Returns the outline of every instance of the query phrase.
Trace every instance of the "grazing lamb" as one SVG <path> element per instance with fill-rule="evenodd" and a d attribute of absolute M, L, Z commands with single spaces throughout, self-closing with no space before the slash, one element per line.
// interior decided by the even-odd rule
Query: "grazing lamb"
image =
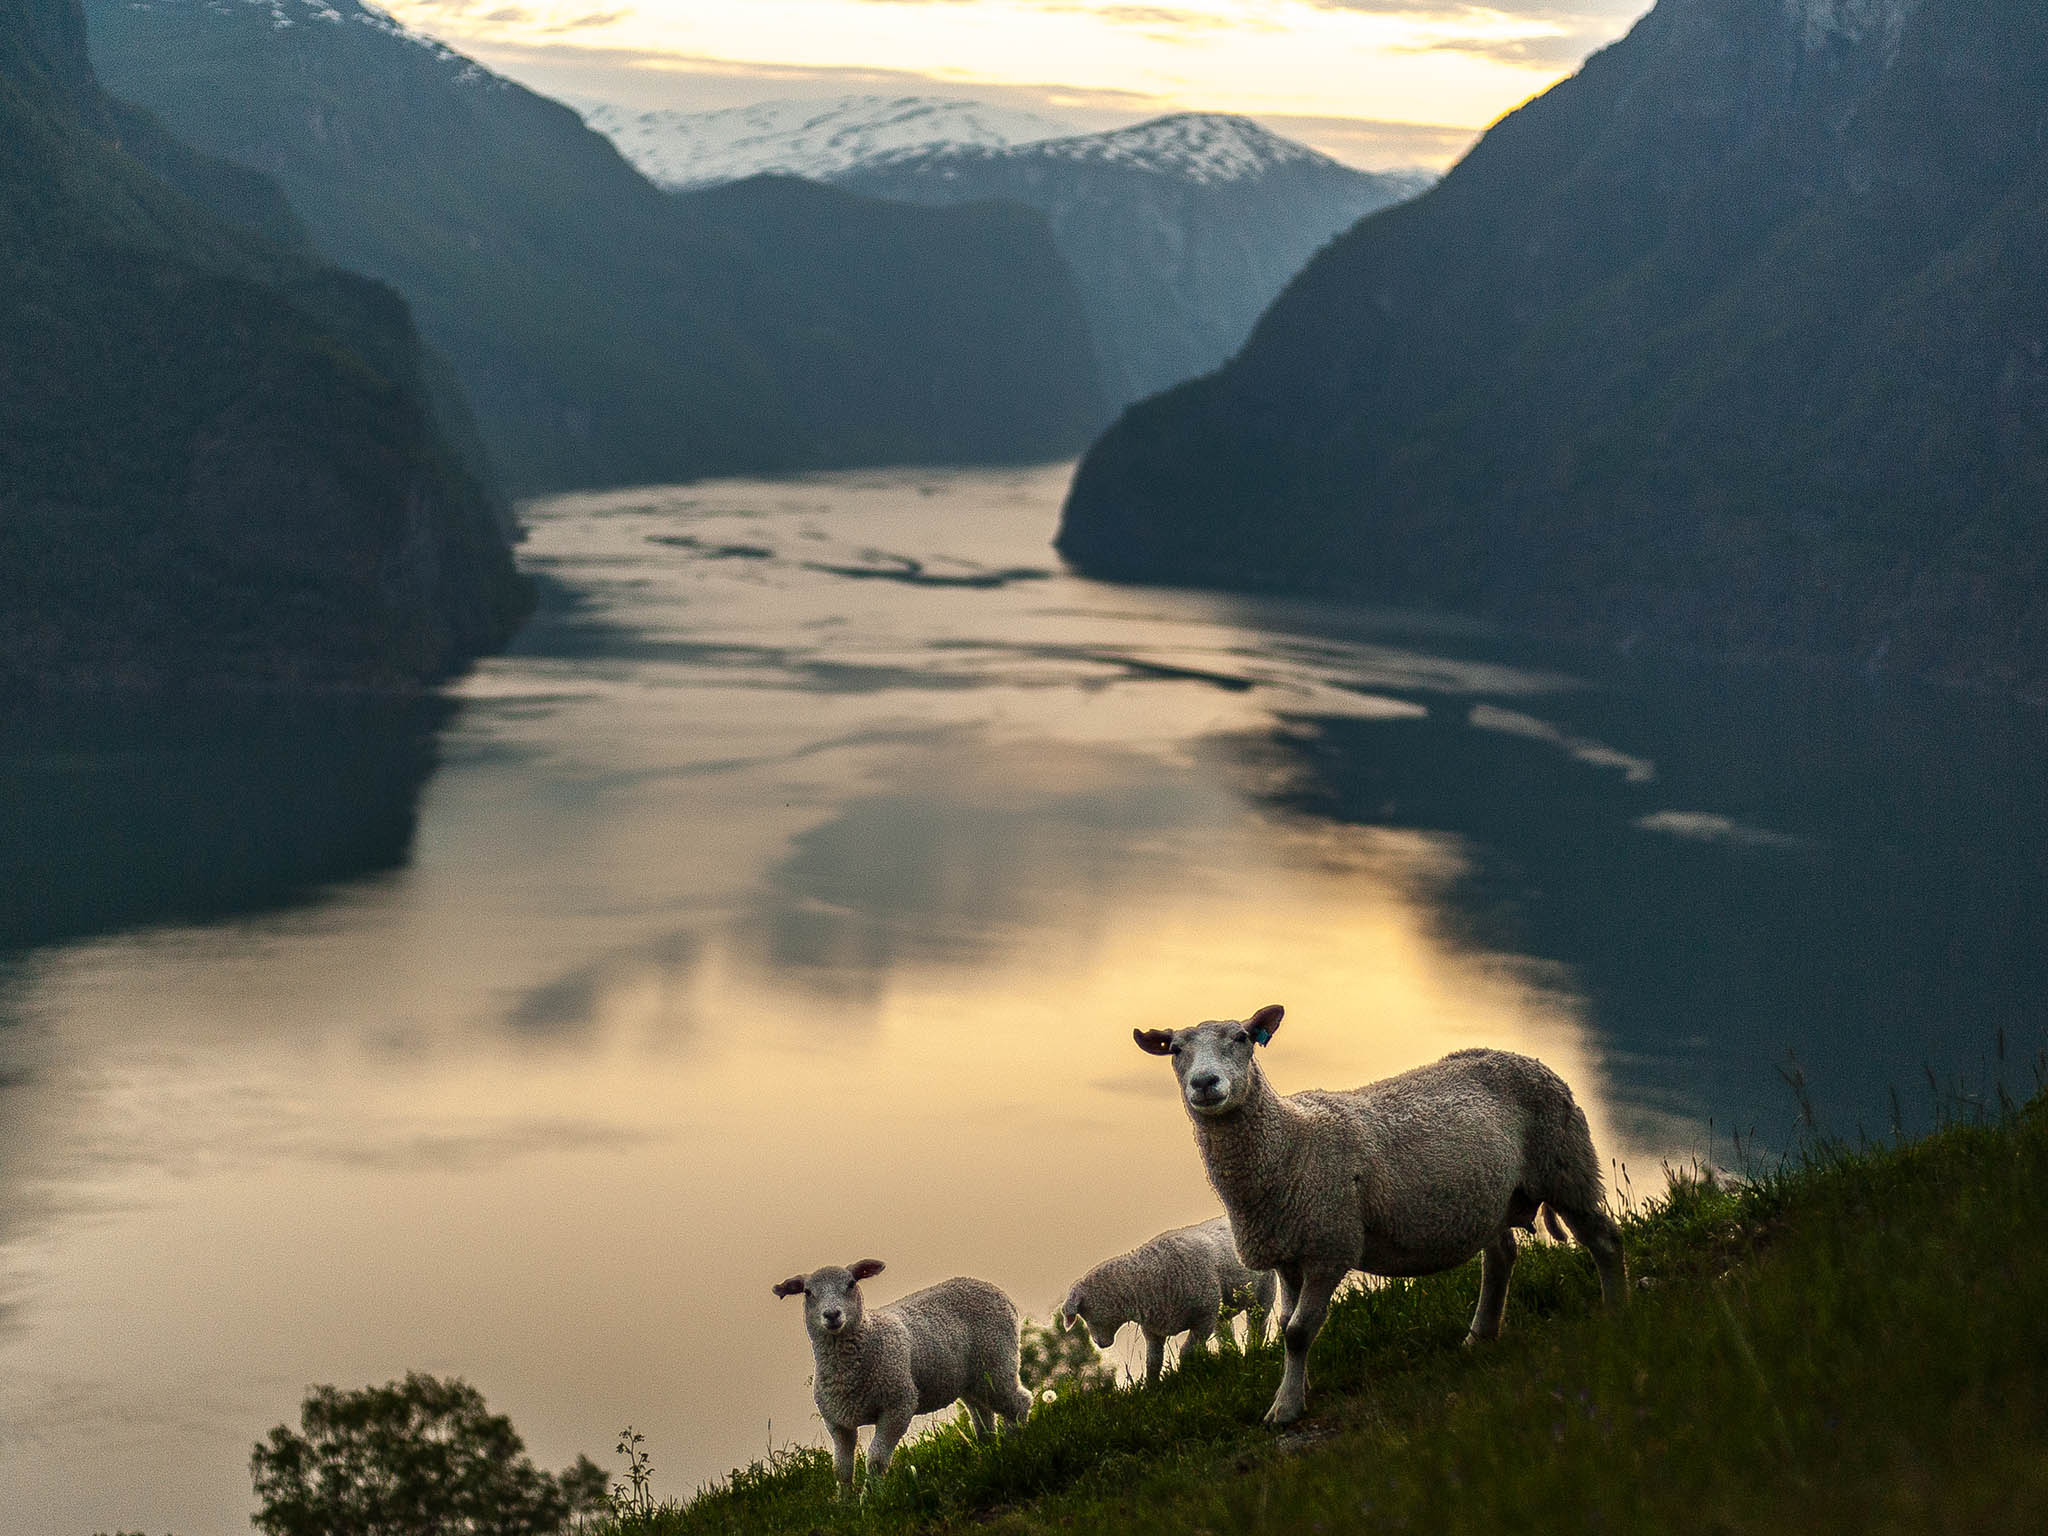
<path fill-rule="evenodd" d="M 1209 1340 L 1220 1319 L 1255 1308 L 1254 1326 L 1262 1330 L 1275 1300 L 1276 1279 L 1272 1271 L 1253 1272 L 1239 1262 L 1227 1216 L 1162 1233 L 1134 1250 L 1098 1264 L 1072 1286 L 1060 1310 L 1063 1324 L 1082 1320 L 1098 1348 L 1107 1348 L 1123 1323 L 1137 1322 L 1147 1342 L 1146 1381 L 1153 1384 L 1160 1374 L 1166 1339 L 1187 1332 L 1185 1350 L 1196 1350 Z"/>
<path fill-rule="evenodd" d="M 1554 1234 L 1558 1217 L 1593 1255 L 1606 1304 L 1625 1304 L 1627 1291 L 1620 1233 L 1607 1212 L 1599 1168 L 1584 1115 L 1561 1079 L 1533 1058 L 1487 1049 L 1458 1051 L 1433 1064 L 1347 1092 L 1310 1090 L 1282 1098 L 1270 1087 L 1252 1053 L 1274 1037 L 1284 1010 L 1273 1004 L 1244 1021 L 1210 1021 L 1180 1030 L 1134 1030 L 1145 1051 L 1171 1057 L 1209 1177 L 1228 1211 L 1239 1255 L 1247 1266 L 1279 1271 L 1286 1354 L 1284 1376 L 1265 1421 L 1281 1426 L 1301 1417 L 1306 1403 L 1307 1357 L 1337 1285 L 1354 1269 L 1385 1276 L 1419 1276 L 1454 1268 L 1478 1252 L 1482 1258 L 1480 1294 L 1467 1342 L 1494 1339 L 1500 1332 L 1519 1228 L 1531 1230 L 1540 1205 Z"/>
<path fill-rule="evenodd" d="M 884 1271 L 881 1260 L 864 1259 L 847 1268 L 831 1266 L 785 1280 L 772 1288 L 778 1298 L 802 1294 L 815 1363 L 815 1400 L 833 1441 L 835 1469 L 843 1491 L 852 1487 L 858 1426 L 875 1425 L 869 1451 L 869 1478 L 880 1478 L 915 1414 L 938 1411 L 964 1398 L 978 1432 L 988 1434 L 998 1413 L 1014 1428 L 1024 1421 L 1031 1401 L 1019 1379 L 1019 1318 L 1015 1306 L 998 1287 L 978 1279 L 957 1276 L 868 1313 L 859 1283 Z"/>

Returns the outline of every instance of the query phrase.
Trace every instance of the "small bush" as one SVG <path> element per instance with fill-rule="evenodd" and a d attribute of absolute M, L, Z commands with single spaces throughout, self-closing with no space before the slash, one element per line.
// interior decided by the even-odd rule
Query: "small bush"
<path fill-rule="evenodd" d="M 404 1380 L 347 1392 L 325 1385 L 312 1389 L 302 1404 L 300 1432 L 279 1424 L 251 1453 L 252 1478 L 260 1506 L 253 1523 L 269 1536 L 555 1536 L 571 1518 L 608 1510 L 605 1472 L 585 1456 L 558 1476 L 535 1467 L 508 1418 L 488 1412 L 482 1394 L 464 1381 L 411 1372 Z"/>

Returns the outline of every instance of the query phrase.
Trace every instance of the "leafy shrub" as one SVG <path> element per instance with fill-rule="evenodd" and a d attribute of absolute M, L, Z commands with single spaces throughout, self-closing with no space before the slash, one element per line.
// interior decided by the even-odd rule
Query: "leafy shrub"
<path fill-rule="evenodd" d="M 508 1418 L 488 1412 L 482 1394 L 461 1379 L 442 1380 L 415 1371 L 402 1381 L 350 1391 L 319 1385 L 303 1400 L 300 1433 L 280 1424 L 252 1450 L 252 1475 L 260 1506 L 253 1523 L 270 1536 L 554 1536 L 572 1517 L 607 1510 L 605 1472 L 585 1456 L 558 1476 L 535 1467 Z"/>
<path fill-rule="evenodd" d="M 1035 1398 L 1050 1388 L 1061 1394 L 1115 1384 L 1115 1370 L 1104 1361 L 1083 1328 L 1062 1329 L 1056 1321 L 1042 1324 L 1026 1317 L 1022 1326 L 1020 1345 L 1020 1381 Z"/>

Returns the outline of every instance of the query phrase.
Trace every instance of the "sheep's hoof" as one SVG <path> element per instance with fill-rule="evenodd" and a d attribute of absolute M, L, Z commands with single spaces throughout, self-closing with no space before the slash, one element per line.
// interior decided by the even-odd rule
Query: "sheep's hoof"
<path fill-rule="evenodd" d="M 1276 1399 L 1265 1415 L 1262 1422 L 1269 1427 L 1280 1428 L 1290 1425 L 1299 1420 L 1305 1414 L 1305 1404 L 1300 1402 L 1286 1403 Z"/>

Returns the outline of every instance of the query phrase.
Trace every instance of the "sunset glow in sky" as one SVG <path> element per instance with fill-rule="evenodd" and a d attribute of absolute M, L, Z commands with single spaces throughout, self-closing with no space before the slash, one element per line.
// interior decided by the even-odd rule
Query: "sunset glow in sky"
<path fill-rule="evenodd" d="M 384 0 L 397 17 L 547 91 L 636 105 L 706 109 L 780 97 L 875 91 L 976 96 L 1062 114 L 1091 129 L 1177 109 L 1245 112 L 1360 162 L 1441 162 L 1490 122 L 1570 72 L 1587 53 L 1619 36 L 1647 0 L 1502 0 L 1487 6 L 1444 0 L 929 0 L 647 0 L 616 6 L 584 0 Z"/>

